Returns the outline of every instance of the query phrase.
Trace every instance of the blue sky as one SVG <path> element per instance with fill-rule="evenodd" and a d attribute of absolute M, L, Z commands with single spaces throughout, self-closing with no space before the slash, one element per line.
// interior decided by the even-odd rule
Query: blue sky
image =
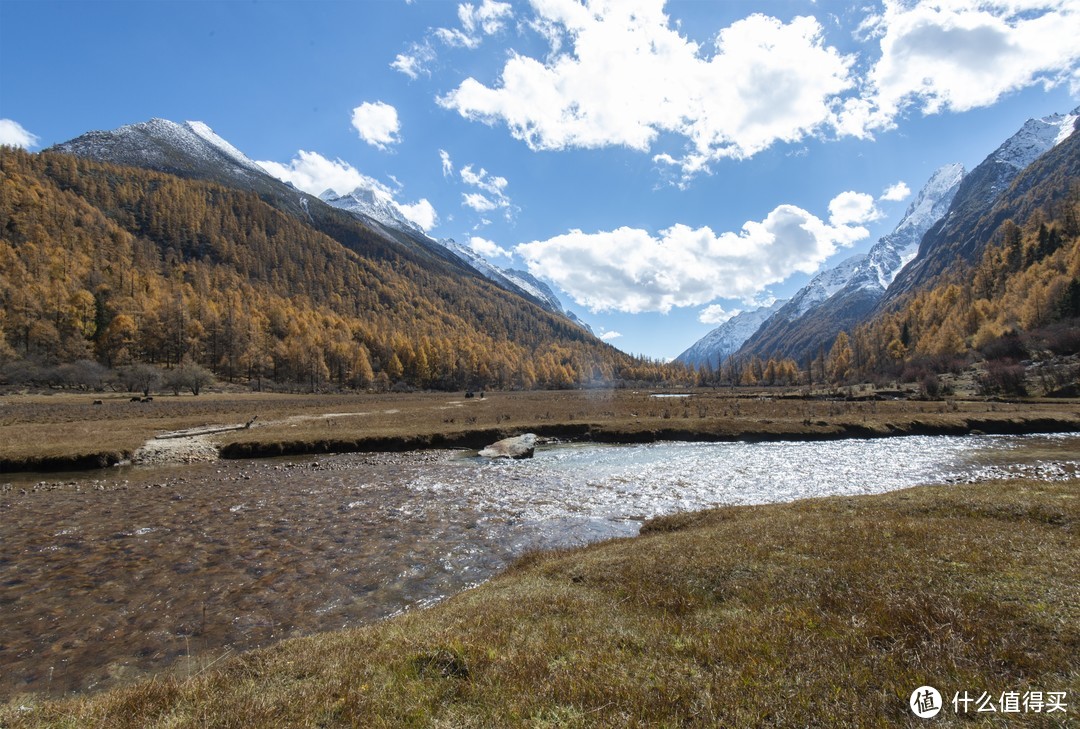
<path fill-rule="evenodd" d="M 379 185 L 434 237 L 471 244 L 499 266 L 526 268 L 552 285 L 566 304 L 618 348 L 659 358 L 672 358 L 734 312 L 795 292 L 814 272 L 864 250 L 894 227 L 914 194 L 939 166 L 956 161 L 972 168 L 1027 119 L 1070 110 L 1080 101 L 1080 8 L 1075 0 L 942 0 L 931 2 L 725 1 L 590 0 L 357 2 L 0 0 L 0 142 L 41 149 L 94 129 L 109 129 L 158 117 L 202 121 L 267 169 L 316 194 L 331 186 L 342 194 L 357 184 Z"/>

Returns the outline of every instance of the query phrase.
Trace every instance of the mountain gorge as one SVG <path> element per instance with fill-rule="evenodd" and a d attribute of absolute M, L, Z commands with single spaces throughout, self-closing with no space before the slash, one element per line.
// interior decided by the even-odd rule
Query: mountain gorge
<path fill-rule="evenodd" d="M 719 358 L 737 356 L 741 361 L 792 358 L 803 364 L 827 354 L 840 332 L 850 333 L 886 318 L 915 295 L 933 290 L 945 276 L 955 279 L 959 271 L 978 264 L 990 244 L 1001 237 L 1000 227 L 1007 221 L 1024 221 L 1041 215 L 1047 221 L 1048 209 L 1058 210 L 1077 174 L 1077 166 L 1056 152 L 1071 140 L 1077 112 L 1030 120 L 968 174 L 958 163 L 941 167 L 924 186 L 893 232 L 881 238 L 864 257 L 853 257 L 819 274 L 784 306 L 772 312 L 733 350 L 729 340 L 723 349 L 709 350 L 707 359 L 715 365 Z M 680 362 L 704 357 L 710 341 L 716 341 L 718 328 L 680 356 Z M 1048 177 L 1057 177 L 1057 185 L 1043 184 Z"/>

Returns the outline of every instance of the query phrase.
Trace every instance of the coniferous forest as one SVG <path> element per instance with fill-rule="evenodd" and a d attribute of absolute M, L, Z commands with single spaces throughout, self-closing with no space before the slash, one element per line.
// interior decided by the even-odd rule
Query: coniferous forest
<path fill-rule="evenodd" d="M 359 222 L 338 236 L 360 252 L 263 202 L 256 194 L 146 170 L 114 166 L 56 153 L 33 154 L 6 147 L 0 153 L 0 364 L 7 382 L 91 387 L 115 372 L 131 381 L 129 390 L 171 374 L 197 382 L 211 375 L 225 381 L 302 390 L 417 388 L 561 388 L 685 377 L 685 371 L 623 354 L 575 325 L 476 276 L 364 242 L 372 236 Z"/>

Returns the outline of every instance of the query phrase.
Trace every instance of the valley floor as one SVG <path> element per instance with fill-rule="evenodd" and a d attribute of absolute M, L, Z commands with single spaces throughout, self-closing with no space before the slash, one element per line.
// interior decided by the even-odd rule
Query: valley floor
<path fill-rule="evenodd" d="M 467 399 L 463 393 L 304 395 L 223 392 L 189 396 L 158 395 L 150 402 L 139 402 L 127 394 L 0 395 L 0 473 L 78 470 L 107 466 L 129 460 L 204 460 L 218 449 L 224 458 L 335 452 L 392 451 L 455 447 L 478 449 L 504 436 L 530 432 L 561 439 L 612 442 L 647 442 L 657 440 L 793 440 L 921 434 L 1060 432 L 1080 430 L 1080 401 L 1071 398 L 1001 402 L 978 398 L 926 400 L 880 395 L 856 388 L 837 393 L 806 394 L 802 388 L 753 390 L 741 388 L 665 391 L 599 390 L 493 392 Z M 201 429 L 198 442 L 164 443 L 181 429 Z"/>
<path fill-rule="evenodd" d="M 989 701 L 997 722 L 1055 726 L 1075 721 L 1080 687 L 1080 559 L 1078 482 L 1016 481 L 921 487 L 879 495 L 815 499 L 776 505 L 731 507 L 659 518 L 647 523 L 640 536 L 572 550 L 529 554 L 500 577 L 435 606 L 362 628 L 295 639 L 230 659 L 186 677 L 163 676 L 105 693 L 55 702 L 13 702 L 0 709 L 0 727 L 365 726 L 919 726 L 908 702 L 915 689 L 928 685 L 940 691 L 943 707 L 935 726 L 965 725 L 985 718 Z"/>

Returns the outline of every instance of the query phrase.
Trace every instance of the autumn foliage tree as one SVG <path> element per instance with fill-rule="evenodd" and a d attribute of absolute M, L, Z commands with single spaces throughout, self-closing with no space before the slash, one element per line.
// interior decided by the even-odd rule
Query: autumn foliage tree
<path fill-rule="evenodd" d="M 405 384 L 426 389 L 576 387 L 617 382 L 669 383 L 693 381 L 686 368 L 629 356 L 604 343 L 576 325 L 437 257 L 394 248 L 358 223 L 339 222 L 328 234 L 266 204 L 256 194 L 143 170 L 118 167 L 54 153 L 33 154 L 5 147 L 0 153 L 0 363 L 23 360 L 46 366 L 92 359 L 109 368 L 129 368 L 139 363 L 170 371 L 191 363 L 228 382 L 245 381 L 258 388 L 272 382 L 308 390 Z"/>

